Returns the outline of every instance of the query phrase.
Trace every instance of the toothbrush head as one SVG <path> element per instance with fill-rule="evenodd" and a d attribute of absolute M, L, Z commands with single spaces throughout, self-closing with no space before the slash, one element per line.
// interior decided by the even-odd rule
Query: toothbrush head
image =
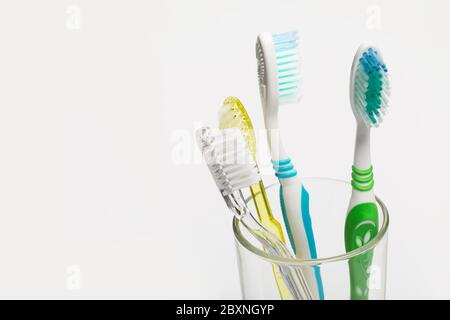
<path fill-rule="evenodd" d="M 261 97 L 269 107 L 274 108 L 280 105 L 299 101 L 301 97 L 300 90 L 301 79 L 300 76 L 300 59 L 298 47 L 299 41 L 297 31 L 290 31 L 281 33 L 265 33 L 261 34 L 257 37 L 256 48 L 256 55 L 258 67 L 258 77 Z"/>
<path fill-rule="evenodd" d="M 219 111 L 219 125 L 220 129 L 236 128 L 240 129 L 245 138 L 248 148 L 253 159 L 256 160 L 256 138 L 253 126 L 250 118 L 245 108 L 239 99 L 235 97 L 227 97 L 224 101 L 222 106 Z"/>
<path fill-rule="evenodd" d="M 374 46 L 365 44 L 361 46 L 356 53 L 352 66 L 350 84 L 350 97 L 352 109 L 358 123 L 363 123 L 369 128 L 374 127 L 378 127 L 386 114 L 389 102 L 390 90 L 389 77 L 388 70 L 378 49 Z"/>
<path fill-rule="evenodd" d="M 220 130 L 213 130 L 208 127 L 204 127 L 197 130 L 197 141 L 205 161 L 217 185 L 223 196 L 227 196 L 234 192 L 250 186 L 260 181 L 260 174 L 255 162 L 248 151 L 247 144 L 243 135 L 240 130 L 236 128 Z"/>

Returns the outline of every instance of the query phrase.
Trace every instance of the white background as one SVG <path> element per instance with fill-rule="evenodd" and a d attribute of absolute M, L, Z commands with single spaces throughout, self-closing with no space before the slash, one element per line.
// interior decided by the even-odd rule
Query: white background
<path fill-rule="evenodd" d="M 385 201 L 391 213 L 387 298 L 449 298 L 450 274 L 450 236 L 449 165 L 450 107 L 450 44 L 448 38 L 450 5 L 445 1 L 297 1 L 291 0 L 153 1 L 1 1 L 0 14 L 0 298 L 241 298 L 231 228 L 231 218 L 204 165 L 199 163 L 191 132 L 201 124 L 215 125 L 218 107 L 226 96 L 235 95 L 244 102 L 258 130 L 262 128 L 253 45 L 258 32 L 300 29 L 304 97 L 300 105 L 280 110 L 286 145 L 305 176 L 325 176 L 348 179 L 353 156 L 354 120 L 348 102 L 348 76 L 354 52 L 360 43 L 369 39 L 381 47 L 392 77 L 392 110 L 383 125 L 373 133 L 373 159 L 376 175 L 376 191 Z"/>

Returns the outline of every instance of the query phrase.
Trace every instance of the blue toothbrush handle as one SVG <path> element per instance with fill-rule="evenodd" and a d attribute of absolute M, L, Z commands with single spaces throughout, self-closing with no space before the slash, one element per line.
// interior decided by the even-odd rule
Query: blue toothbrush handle
<path fill-rule="evenodd" d="M 311 219 L 309 207 L 309 194 L 306 189 L 302 186 L 300 197 L 301 197 L 301 217 L 303 221 L 306 236 L 308 243 L 309 252 L 312 259 L 317 259 L 317 253 Z M 287 211 L 286 205 L 283 194 L 283 187 L 280 183 L 280 203 L 282 211 L 283 217 L 291 246 L 295 254 L 297 254 L 297 249 L 295 243 L 294 237 L 292 232 Z M 320 266 L 313 266 L 314 275 L 317 285 L 317 289 L 320 301 L 324 299 L 324 294 L 322 278 L 321 277 Z"/>
<path fill-rule="evenodd" d="M 280 203 L 285 224 L 291 246 L 295 254 L 299 257 L 317 259 L 317 254 L 310 212 L 309 205 L 309 194 L 300 181 L 297 176 L 297 171 L 289 158 L 281 160 L 272 160 L 273 167 L 276 175 L 280 183 Z M 310 276 L 310 283 L 316 282 L 317 286 L 317 295 L 320 299 L 324 299 L 323 285 L 319 266 L 313 266 Z"/>
<path fill-rule="evenodd" d="M 311 218 L 309 206 L 309 194 L 307 190 L 302 185 L 301 196 L 301 209 L 303 222 L 309 245 L 310 255 L 312 259 L 317 259 L 317 252 Z M 321 277 L 320 266 L 313 266 L 318 288 L 319 296 L 319 300 L 324 300 L 324 294 L 322 278 Z"/>

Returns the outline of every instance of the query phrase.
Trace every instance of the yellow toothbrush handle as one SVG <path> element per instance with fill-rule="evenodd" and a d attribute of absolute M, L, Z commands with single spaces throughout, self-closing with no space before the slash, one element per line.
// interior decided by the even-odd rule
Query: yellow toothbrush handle
<path fill-rule="evenodd" d="M 259 220 L 262 225 L 268 230 L 275 235 L 285 244 L 285 239 L 283 233 L 281 224 L 276 220 L 271 211 L 268 199 L 266 194 L 264 185 L 262 181 L 258 182 L 260 183 L 250 186 L 251 194 L 257 210 Z M 292 296 L 284 282 L 278 266 L 274 265 L 272 267 L 273 271 L 280 295 L 283 300 L 292 300 Z"/>
<path fill-rule="evenodd" d="M 268 230 L 277 236 L 285 244 L 285 240 L 280 222 L 276 220 L 271 211 L 269 201 L 266 194 L 264 185 L 262 181 L 258 182 L 260 183 L 250 186 L 251 193 L 256 207 L 259 220 L 262 225 Z"/>

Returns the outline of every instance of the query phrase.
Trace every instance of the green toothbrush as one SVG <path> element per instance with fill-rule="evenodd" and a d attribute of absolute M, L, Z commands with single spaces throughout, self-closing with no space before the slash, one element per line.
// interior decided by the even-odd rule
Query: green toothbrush
<path fill-rule="evenodd" d="M 370 45 L 362 45 L 358 50 L 353 61 L 350 84 L 350 97 L 352 109 L 357 123 L 354 162 L 352 169 L 352 193 L 345 225 L 345 244 L 347 252 L 360 248 L 372 240 L 378 232 L 378 211 L 373 189 L 374 183 L 370 152 L 370 128 L 378 126 L 386 112 L 388 104 L 390 90 L 388 72 L 378 49 Z M 369 296 L 369 287 L 368 283 L 373 256 L 373 251 L 369 251 L 361 255 L 350 259 L 349 263 L 351 295 L 351 300 L 367 300 Z"/>

